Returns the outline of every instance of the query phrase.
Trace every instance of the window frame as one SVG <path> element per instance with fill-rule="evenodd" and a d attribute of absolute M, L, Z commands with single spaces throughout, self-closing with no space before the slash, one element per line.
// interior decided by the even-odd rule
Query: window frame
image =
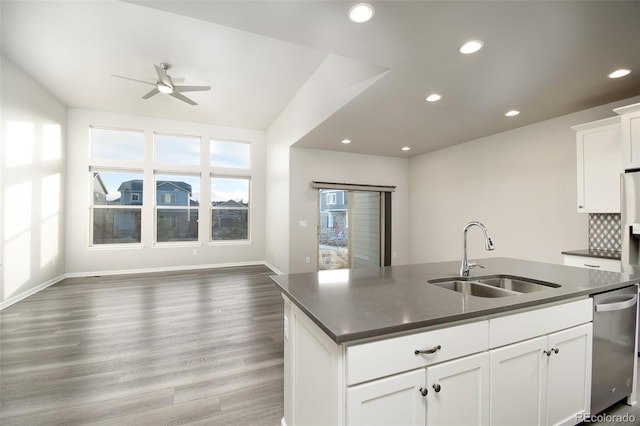
<path fill-rule="evenodd" d="M 158 176 L 166 177 L 170 176 L 195 178 L 199 181 L 201 187 L 201 173 L 196 171 L 190 172 L 170 172 L 163 170 L 154 170 L 153 177 L 153 246 L 160 247 L 182 245 L 201 245 L 200 240 L 201 237 L 200 232 L 201 213 L 200 208 L 202 204 L 201 200 L 198 200 L 198 205 L 193 207 L 190 203 L 190 196 L 187 205 L 158 204 Z M 191 218 L 191 211 L 195 210 L 197 213 L 196 238 L 192 240 L 170 241 L 158 241 L 159 210 L 172 210 L 179 211 L 186 210 L 189 218 Z M 164 193 L 160 196 L 168 195 L 175 199 L 174 204 L 177 200 L 176 194 L 170 194 Z"/>
<path fill-rule="evenodd" d="M 250 243 L 252 240 L 251 214 L 252 214 L 251 206 L 252 192 L 252 175 L 226 175 L 228 174 L 211 173 L 209 181 L 210 192 L 213 192 L 214 187 L 213 182 L 214 179 L 229 179 L 244 180 L 248 182 L 247 189 L 247 207 L 237 207 L 213 206 L 214 199 L 210 200 L 209 214 L 210 224 L 208 233 L 209 235 L 209 245 L 220 245 L 243 244 Z M 215 210 L 230 210 L 247 211 L 247 239 L 214 239 L 213 232 L 213 223 L 214 225 L 213 215 Z"/>
<path fill-rule="evenodd" d="M 94 188 L 95 177 L 100 173 L 124 173 L 140 175 L 144 186 L 144 171 L 139 169 L 127 169 L 100 167 L 90 166 L 88 171 L 89 181 L 89 203 L 88 208 L 89 220 L 88 247 L 92 249 L 129 248 L 143 247 L 142 238 L 144 226 L 143 213 L 144 198 L 142 203 L 138 204 L 127 204 L 123 205 L 111 204 L 95 204 L 96 198 Z M 123 242 L 109 243 L 95 243 L 94 239 L 95 221 L 95 214 L 96 210 L 137 210 L 140 218 L 140 228 L 139 226 L 140 241 L 127 243 Z"/>

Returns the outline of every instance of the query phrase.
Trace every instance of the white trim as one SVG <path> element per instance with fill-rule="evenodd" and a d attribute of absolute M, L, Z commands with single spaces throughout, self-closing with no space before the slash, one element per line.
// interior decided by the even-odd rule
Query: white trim
<path fill-rule="evenodd" d="M 53 279 L 47 281 L 41 284 L 31 288 L 17 295 L 11 297 L 1 302 L 0 303 L 0 311 L 46 288 L 61 281 L 67 277 L 65 273 Z"/>
<path fill-rule="evenodd" d="M 281 271 L 277 268 L 268 262 L 267 261 L 263 261 L 264 265 L 273 271 L 278 275 L 285 275 L 285 273 Z"/>

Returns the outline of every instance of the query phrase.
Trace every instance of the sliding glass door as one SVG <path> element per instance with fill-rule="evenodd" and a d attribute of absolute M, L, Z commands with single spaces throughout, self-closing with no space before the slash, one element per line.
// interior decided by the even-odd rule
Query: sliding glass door
<path fill-rule="evenodd" d="M 323 270 L 357 268 L 371 266 L 379 267 L 383 264 L 385 248 L 384 240 L 385 236 L 385 200 L 390 201 L 390 197 L 385 197 L 385 193 L 374 191 L 362 191 L 343 189 L 319 189 L 319 213 L 318 236 L 319 246 L 318 269 Z"/>

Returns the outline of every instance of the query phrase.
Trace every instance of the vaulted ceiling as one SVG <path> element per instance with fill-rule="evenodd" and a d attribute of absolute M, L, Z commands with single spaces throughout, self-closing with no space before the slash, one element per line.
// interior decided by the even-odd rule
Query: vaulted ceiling
<path fill-rule="evenodd" d="M 67 106 L 255 129 L 267 130 L 288 105 L 312 124 L 295 146 L 392 156 L 415 155 L 640 94 L 640 1 L 369 1 L 376 8 L 373 20 L 359 25 L 347 19 L 347 11 L 354 2 L 338 0 L 256 1 L 149 0 L 139 1 L 1 1 L 1 51 Z M 152 64 L 171 63 L 170 75 L 184 79 L 184 85 L 211 85 L 212 91 L 188 93 L 200 105 L 192 106 L 163 95 L 142 99 L 149 87 L 138 82 L 115 78 L 112 74 L 153 82 L 157 79 Z M 460 55 L 456 49 L 468 39 L 482 39 L 485 48 L 472 55 Z M 631 69 L 630 76 L 609 80 L 606 75 L 618 68 Z M 434 103 L 424 102 L 429 93 L 440 93 L 443 99 Z M 522 112 L 514 117 L 504 117 L 511 108 Z M 347 145 L 340 142 L 346 138 L 353 142 Z"/>

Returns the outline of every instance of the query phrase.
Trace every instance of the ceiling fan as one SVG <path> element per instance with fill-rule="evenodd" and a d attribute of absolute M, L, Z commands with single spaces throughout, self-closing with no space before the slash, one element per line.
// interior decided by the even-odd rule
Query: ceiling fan
<path fill-rule="evenodd" d="M 174 80 L 169 76 L 167 72 L 171 65 L 167 63 L 161 63 L 158 65 L 154 64 L 158 79 L 156 83 L 117 75 L 111 75 L 114 77 L 130 80 L 154 86 L 156 86 L 141 98 L 148 99 L 157 94 L 160 93 L 166 94 L 192 105 L 198 105 L 195 101 L 183 95 L 182 92 L 203 91 L 207 91 L 212 88 L 209 86 L 178 86 L 174 84 Z"/>

